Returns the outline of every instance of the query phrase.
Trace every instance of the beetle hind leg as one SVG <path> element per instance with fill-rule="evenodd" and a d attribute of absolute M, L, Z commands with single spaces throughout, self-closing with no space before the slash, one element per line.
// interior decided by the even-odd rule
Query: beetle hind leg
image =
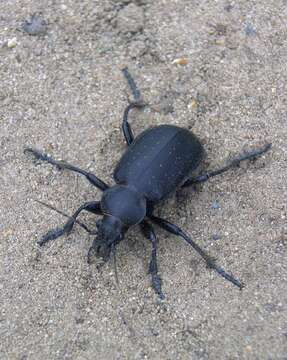
<path fill-rule="evenodd" d="M 144 107 L 145 105 L 143 101 L 142 102 L 141 94 L 132 76 L 129 72 L 126 66 L 124 69 L 122 69 L 123 74 L 126 79 L 134 98 L 133 102 L 132 102 L 125 108 L 123 118 L 122 125 L 122 129 L 126 142 L 128 146 L 133 142 L 134 138 L 134 136 L 130 125 L 128 121 L 128 117 L 131 110 L 135 108 L 139 109 Z"/>
<path fill-rule="evenodd" d="M 126 142 L 129 147 L 134 140 L 134 136 L 130 125 L 128 121 L 128 117 L 130 112 L 133 108 L 141 108 L 145 106 L 145 104 L 140 102 L 132 102 L 125 108 L 123 118 L 122 125 L 122 129 Z"/>
<path fill-rule="evenodd" d="M 137 86 L 134 80 L 127 67 L 124 67 L 122 70 L 123 74 L 126 79 L 130 89 L 133 95 L 135 101 L 139 101 L 141 99 L 141 95 L 140 91 Z"/>
<path fill-rule="evenodd" d="M 272 144 L 270 143 L 267 144 L 261 148 L 257 149 L 251 151 L 240 155 L 236 157 L 224 166 L 218 169 L 206 173 L 193 178 L 188 179 L 182 186 L 183 187 L 187 187 L 194 184 L 205 182 L 212 177 L 219 175 L 237 166 L 243 161 L 249 160 L 253 160 L 262 155 L 271 149 Z"/>

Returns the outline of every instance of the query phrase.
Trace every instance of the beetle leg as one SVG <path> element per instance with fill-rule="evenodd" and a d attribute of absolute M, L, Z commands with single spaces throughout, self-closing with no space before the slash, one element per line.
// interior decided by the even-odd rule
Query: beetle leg
<path fill-rule="evenodd" d="M 216 176 L 225 172 L 232 168 L 233 168 L 239 165 L 242 161 L 255 159 L 265 153 L 269 150 L 271 149 L 272 144 L 268 143 L 270 144 L 267 144 L 263 147 L 259 149 L 254 150 L 241 155 L 240 155 L 232 160 L 226 165 L 221 168 L 217 169 L 218 170 L 208 172 L 197 177 L 188 179 L 182 186 L 182 187 L 186 187 L 197 183 L 201 183 L 206 181 L 210 178 Z"/>
<path fill-rule="evenodd" d="M 145 104 L 141 102 L 132 102 L 125 108 L 124 112 L 122 125 L 122 129 L 126 142 L 128 146 L 133 142 L 134 138 L 131 127 L 128 121 L 128 117 L 130 110 L 132 110 L 134 108 L 141 108 L 145 106 Z"/>
<path fill-rule="evenodd" d="M 107 189 L 109 186 L 93 174 L 79 168 L 73 165 L 63 161 L 58 161 L 54 159 L 50 156 L 44 153 L 43 153 L 36 149 L 29 148 L 25 148 L 24 153 L 28 152 L 34 155 L 36 159 L 42 160 L 54 165 L 60 169 L 65 169 L 84 175 L 86 178 L 90 183 L 98 188 L 103 191 Z"/>
<path fill-rule="evenodd" d="M 136 84 L 134 80 L 127 67 L 126 67 L 122 69 L 123 74 L 126 79 L 131 91 L 132 91 L 133 96 L 135 101 L 139 101 L 141 98 L 140 90 L 138 89 Z"/>
<path fill-rule="evenodd" d="M 153 228 L 151 224 L 150 224 L 145 220 L 141 222 L 140 226 L 143 233 L 146 238 L 151 241 L 152 245 L 152 251 L 151 258 L 149 266 L 149 273 L 151 274 L 152 278 L 152 285 L 155 291 L 161 299 L 164 299 L 164 294 L 162 293 L 161 286 L 162 281 L 158 274 L 157 259 L 157 240 L 156 235 Z"/>
<path fill-rule="evenodd" d="M 77 210 L 70 218 L 63 227 L 59 227 L 55 229 L 48 231 L 48 233 L 44 235 L 38 243 L 41 247 L 42 246 L 46 243 L 51 240 L 54 240 L 61 236 L 65 234 L 69 234 L 71 231 L 76 221 L 77 216 L 84 210 L 91 212 L 95 214 L 100 214 L 102 213 L 100 207 L 100 202 L 96 202 L 95 201 L 91 202 L 88 202 L 84 204 L 80 207 Z"/>
<path fill-rule="evenodd" d="M 126 142 L 128 146 L 133 142 L 134 138 L 128 119 L 129 112 L 134 108 L 141 108 L 145 106 L 141 98 L 141 95 L 139 90 L 133 78 L 129 72 L 127 67 L 126 67 L 122 69 L 122 71 L 126 79 L 134 98 L 134 101 L 129 104 L 125 109 L 124 112 L 122 125 L 122 129 Z"/>
<path fill-rule="evenodd" d="M 62 211 L 49 204 L 47 204 L 37 199 L 35 199 L 33 200 L 48 208 L 55 211 L 56 212 L 63 216 L 67 218 L 70 218 L 70 216 Z M 82 227 L 85 230 L 90 234 L 95 234 L 95 232 L 89 229 L 85 224 L 80 221 L 75 219 L 75 223 Z"/>
<path fill-rule="evenodd" d="M 211 257 L 184 232 L 176 225 L 169 222 L 168 221 L 158 217 L 152 215 L 150 218 L 152 221 L 161 227 L 165 230 L 173 234 L 181 237 L 193 247 L 206 262 L 208 266 L 209 267 L 213 269 L 220 275 L 241 289 L 243 288 L 243 284 L 238 280 L 236 279 L 231 275 L 225 272 L 225 270 L 221 267 L 216 264 L 214 259 Z"/>

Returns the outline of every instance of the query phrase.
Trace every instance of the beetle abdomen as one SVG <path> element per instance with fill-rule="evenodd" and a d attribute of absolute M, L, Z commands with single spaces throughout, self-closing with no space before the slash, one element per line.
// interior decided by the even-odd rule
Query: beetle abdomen
<path fill-rule="evenodd" d="M 149 129 L 140 134 L 129 147 L 120 160 L 114 172 L 115 181 L 120 184 L 126 184 L 132 186 L 149 200 L 153 202 L 157 202 L 161 200 L 177 188 L 181 184 L 191 171 L 197 167 L 203 155 L 203 149 L 198 139 L 190 132 L 186 129 L 170 125 L 163 125 Z"/>

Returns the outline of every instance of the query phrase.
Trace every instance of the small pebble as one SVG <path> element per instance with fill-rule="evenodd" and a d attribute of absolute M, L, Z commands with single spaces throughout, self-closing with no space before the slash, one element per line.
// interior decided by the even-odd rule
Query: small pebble
<path fill-rule="evenodd" d="M 173 60 L 172 64 L 183 65 L 187 65 L 189 61 L 188 60 L 187 58 L 180 58 Z"/>
<path fill-rule="evenodd" d="M 193 108 L 191 109 L 196 109 L 198 105 L 197 100 L 196 99 L 192 99 L 190 105 L 189 103 L 189 107 Z"/>
<path fill-rule="evenodd" d="M 246 346 L 246 351 L 249 352 L 253 351 L 252 350 L 252 347 L 249 345 Z"/>
<path fill-rule="evenodd" d="M 10 48 L 14 48 L 17 44 L 17 38 L 15 37 L 7 41 L 7 47 Z"/>

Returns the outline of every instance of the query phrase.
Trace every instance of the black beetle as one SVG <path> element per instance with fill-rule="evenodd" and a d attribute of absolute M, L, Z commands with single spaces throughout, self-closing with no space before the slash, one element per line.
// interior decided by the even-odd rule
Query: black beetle
<path fill-rule="evenodd" d="M 134 137 L 128 119 L 128 115 L 131 109 L 145 107 L 139 91 L 127 68 L 123 68 L 123 73 L 127 80 L 135 99 L 127 106 L 124 112 L 122 127 L 123 132 L 128 148 L 118 163 L 114 172 L 114 179 L 117 185 L 109 186 L 93 174 L 65 162 L 55 160 L 51 157 L 35 149 L 27 148 L 23 151 L 31 153 L 38 159 L 45 161 L 62 169 L 67 169 L 84 175 L 90 183 L 104 192 L 101 201 L 94 201 L 85 203 L 73 214 L 62 228 L 53 229 L 43 236 L 39 242 L 41 246 L 47 242 L 55 239 L 64 234 L 70 233 L 78 215 L 85 210 L 104 217 L 96 223 L 98 230 L 97 234 L 88 253 L 88 262 L 92 259 L 93 254 L 102 258 L 106 262 L 115 250 L 115 245 L 122 241 L 128 229 L 132 226 L 139 225 L 145 237 L 151 241 L 152 249 L 149 271 L 152 277 L 152 286 L 160 298 L 164 297 L 161 288 L 161 280 L 158 274 L 157 261 L 157 239 L 150 221 L 171 233 L 181 237 L 194 248 L 212 269 L 241 289 L 244 285 L 215 263 L 214 259 L 207 254 L 181 229 L 168 221 L 153 215 L 155 205 L 165 199 L 179 187 L 186 187 L 197 183 L 201 183 L 236 166 L 242 161 L 256 158 L 270 149 L 271 144 L 236 157 L 225 166 L 196 177 L 192 177 L 192 173 L 198 166 L 202 159 L 204 152 L 202 145 L 196 136 L 186 129 L 171 125 L 162 125 L 148 129 L 135 138 Z M 80 223 L 88 231 L 84 225 Z"/>

